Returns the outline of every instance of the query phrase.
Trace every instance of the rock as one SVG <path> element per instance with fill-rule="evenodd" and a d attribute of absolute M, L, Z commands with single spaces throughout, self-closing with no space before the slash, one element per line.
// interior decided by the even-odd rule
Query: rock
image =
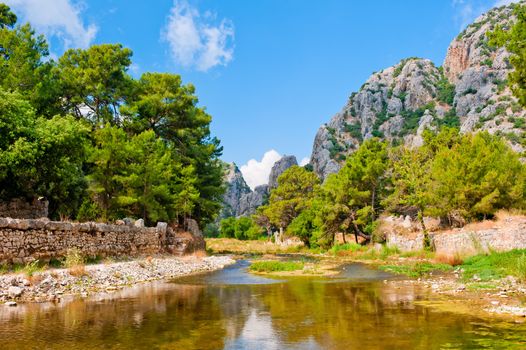
<path fill-rule="evenodd" d="M 5 305 L 10 307 L 14 307 L 17 306 L 17 303 L 13 301 L 9 301 L 5 302 Z"/>
<path fill-rule="evenodd" d="M 225 218 L 230 217 L 248 216 L 254 214 L 257 208 L 263 204 L 268 197 L 271 189 L 277 185 L 277 179 L 282 173 L 293 165 L 297 165 L 297 159 L 293 156 L 284 156 L 273 165 L 269 178 L 269 185 L 263 185 L 257 186 L 253 191 L 249 188 L 237 166 L 233 163 L 227 165 L 225 175 L 225 181 L 227 189 L 223 198 L 223 207 L 218 220 Z"/>
<path fill-rule="evenodd" d="M 278 179 L 280 175 L 288 169 L 293 166 L 298 165 L 297 160 L 295 156 L 289 156 L 285 155 L 279 160 L 274 164 L 271 170 L 268 183 L 270 190 L 278 186 Z"/>
<path fill-rule="evenodd" d="M 125 225 L 129 226 L 133 226 L 135 222 L 132 218 L 125 218 L 122 220 L 125 224 Z"/>
<path fill-rule="evenodd" d="M 193 219 L 186 219 L 186 227 L 188 231 L 189 232 L 195 237 L 202 237 L 202 234 L 199 228 L 197 221 Z"/>
<path fill-rule="evenodd" d="M 268 185 L 259 185 L 251 192 L 242 196 L 239 203 L 238 211 L 236 216 L 248 216 L 254 214 L 256 210 L 259 206 L 263 205 L 269 194 L 270 190 Z"/>
<path fill-rule="evenodd" d="M 488 45 L 487 32 L 493 30 L 497 24 L 507 27 L 516 19 L 512 14 L 515 4 L 492 9 L 480 17 L 455 39 L 450 43 L 442 70 L 439 70 L 430 60 L 415 58 L 404 59 L 396 65 L 374 73 L 357 92 L 352 94 L 340 112 L 336 113 L 328 122 L 320 127 L 315 137 L 310 161 L 314 170 L 322 179 L 339 170 L 346 156 L 355 151 L 363 140 L 376 136 L 390 141 L 396 140 L 415 147 L 422 145 L 422 133 L 426 128 L 435 129 L 450 112 L 455 112 L 462 132 L 479 131 L 486 130 L 492 133 L 523 135 L 525 131 L 520 128 L 520 123 L 514 123 L 509 121 L 526 118 L 526 111 L 518 105 L 517 101 L 504 82 L 511 68 L 509 64 L 509 53 L 504 49 L 495 49 Z M 448 99 L 438 99 L 445 82 L 449 82 L 454 90 Z M 526 149 L 511 137 L 509 141 L 514 150 L 521 153 Z"/>
<path fill-rule="evenodd" d="M 125 224 L 124 220 L 117 220 L 116 219 L 115 224 L 120 226 L 125 225 Z"/>
<path fill-rule="evenodd" d="M 10 286 L 8 289 L 8 295 L 11 297 L 17 297 L 21 296 L 24 291 L 24 288 L 20 287 Z"/>
<path fill-rule="evenodd" d="M 227 167 L 224 180 L 226 184 L 226 190 L 223 199 L 223 207 L 219 218 L 224 218 L 232 216 L 239 216 L 241 211 L 240 207 L 243 197 L 252 193 L 252 192 L 246 183 L 241 172 L 235 163 L 229 163 Z"/>
<path fill-rule="evenodd" d="M 23 279 L 22 282 L 23 285 L 26 286 L 26 287 L 31 285 L 30 281 L 26 279 Z"/>
<path fill-rule="evenodd" d="M 144 222 L 144 220 L 143 219 L 139 219 L 135 221 L 134 226 L 137 227 L 141 228 L 145 227 Z"/>

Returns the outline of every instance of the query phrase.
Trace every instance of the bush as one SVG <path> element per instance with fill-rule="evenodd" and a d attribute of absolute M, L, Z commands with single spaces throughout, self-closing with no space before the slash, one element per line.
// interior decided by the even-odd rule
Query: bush
<path fill-rule="evenodd" d="M 219 236 L 220 235 L 220 231 L 218 225 L 214 223 L 210 223 L 206 225 L 203 230 L 203 235 L 208 238 L 214 238 Z"/>
<path fill-rule="evenodd" d="M 222 220 L 220 224 L 220 231 L 219 236 L 223 238 L 235 238 L 241 240 L 256 240 L 263 235 L 264 232 L 262 228 L 257 225 L 252 218 L 248 217 L 241 217 L 237 218 L 231 217 Z"/>

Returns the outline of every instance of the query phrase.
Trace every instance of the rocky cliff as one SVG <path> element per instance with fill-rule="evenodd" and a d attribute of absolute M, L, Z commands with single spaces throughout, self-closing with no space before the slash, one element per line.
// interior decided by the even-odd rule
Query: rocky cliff
<path fill-rule="evenodd" d="M 246 183 L 240 170 L 234 163 L 226 164 L 225 177 L 226 190 L 223 199 L 223 207 L 219 219 L 229 217 L 248 216 L 254 214 L 257 208 L 265 203 L 270 193 L 271 189 L 277 187 L 277 179 L 283 172 L 292 166 L 298 164 L 295 156 L 283 156 L 280 160 L 276 161 L 273 166 L 269 178 L 269 184 L 258 186 L 252 191 Z"/>
<path fill-rule="evenodd" d="M 506 85 L 506 77 L 511 68 L 508 53 L 505 49 L 497 49 L 489 45 L 486 33 L 494 29 L 497 24 L 508 28 L 514 19 L 512 12 L 515 4 L 492 10 L 478 18 L 453 40 L 449 47 L 443 66 L 438 68 L 430 59 L 408 58 L 393 66 L 373 74 L 356 93 L 351 94 L 343 109 L 319 129 L 315 137 L 311 159 L 314 170 L 321 178 L 338 171 L 345 157 L 354 151 L 365 138 L 377 137 L 414 146 L 422 145 L 421 133 L 427 128 L 437 129 L 444 125 L 457 126 L 464 132 L 484 130 L 505 136 L 516 151 L 524 151 L 526 144 L 525 130 L 526 126 L 525 113 Z"/>
<path fill-rule="evenodd" d="M 278 179 L 281 174 L 288 169 L 293 166 L 298 165 L 296 157 L 292 156 L 284 155 L 280 160 L 276 161 L 272 168 L 269 176 L 269 180 L 268 184 L 270 189 L 275 189 L 278 185 Z"/>
<path fill-rule="evenodd" d="M 219 218 L 224 218 L 232 216 L 238 216 L 238 214 L 241 210 L 240 208 L 241 198 L 251 193 L 252 191 L 246 183 L 241 172 L 235 163 L 227 164 L 226 163 L 225 178 L 226 189 L 223 198 L 223 207 Z"/>

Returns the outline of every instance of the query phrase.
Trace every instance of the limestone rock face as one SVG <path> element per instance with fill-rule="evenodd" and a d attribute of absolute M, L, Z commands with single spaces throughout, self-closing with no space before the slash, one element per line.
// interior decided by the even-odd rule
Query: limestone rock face
<path fill-rule="evenodd" d="M 512 68 L 509 62 L 509 53 L 503 48 L 498 49 L 489 45 L 486 33 L 495 29 L 497 24 L 505 28 L 511 26 L 515 20 L 512 9 L 517 5 L 512 4 L 491 10 L 478 18 L 453 40 L 448 50 L 444 65 L 444 73 L 455 86 L 455 97 L 454 104 L 461 123 L 461 132 L 469 132 L 483 130 L 487 130 L 491 133 L 500 133 L 509 138 L 513 147 L 522 152 L 525 146 L 515 141 L 524 133 L 521 120 L 525 118 L 525 112 L 517 102 L 506 85 L 507 76 Z"/>
<path fill-rule="evenodd" d="M 268 184 L 270 189 L 276 188 L 278 185 L 278 179 L 280 175 L 292 166 L 299 165 L 295 156 L 290 156 L 284 155 L 280 160 L 276 161 L 271 170 Z"/>
<path fill-rule="evenodd" d="M 227 165 L 225 177 L 226 189 L 223 199 L 223 208 L 219 218 L 223 218 L 233 216 L 238 216 L 240 211 L 240 205 L 242 197 L 251 193 L 252 191 L 246 183 L 241 172 L 235 163 L 232 163 Z"/>
<path fill-rule="evenodd" d="M 321 178 L 325 178 L 330 174 L 338 171 L 341 163 L 347 155 L 353 152 L 363 140 L 376 136 L 388 139 L 400 138 L 412 131 L 407 125 L 407 118 L 418 119 L 410 113 L 421 109 L 418 113 L 422 116 L 428 104 L 435 101 L 435 97 L 438 93 L 437 85 L 442 76 L 438 68 L 429 60 L 414 58 L 410 58 L 371 76 L 357 93 L 353 93 L 342 110 L 318 130 L 315 139 L 311 159 L 314 170 Z M 418 124 L 418 120 L 412 120 L 410 127 L 415 129 Z"/>
<path fill-rule="evenodd" d="M 409 58 L 372 75 L 359 90 L 351 95 L 341 111 L 332 117 L 329 122 L 321 126 L 315 137 L 310 163 L 317 174 L 323 179 L 339 170 L 346 156 L 355 151 L 362 141 L 372 137 L 401 142 L 418 148 L 423 142 L 421 135 L 426 128 L 437 130 L 443 125 L 457 125 L 462 132 L 474 132 L 482 130 L 503 135 L 515 150 L 524 152 L 526 141 L 524 137 L 526 112 L 512 95 L 506 84 L 507 75 L 510 71 L 509 54 L 505 49 L 498 49 L 490 46 L 486 34 L 498 24 L 507 28 L 514 22 L 513 11 L 514 3 L 490 11 L 480 17 L 451 42 L 443 67 L 437 67 L 429 59 Z"/>
<path fill-rule="evenodd" d="M 219 219 L 230 217 L 248 216 L 254 214 L 257 208 L 265 203 L 270 193 L 271 189 L 277 187 L 277 179 L 283 172 L 292 166 L 298 164 L 295 156 L 284 156 L 273 165 L 269 178 L 269 184 L 257 186 L 253 191 L 249 188 L 244 179 L 242 174 L 234 163 L 230 164 L 226 170 L 225 180 L 227 189 L 224 195 L 223 207 Z"/>
<path fill-rule="evenodd" d="M 263 205 L 267 199 L 270 192 L 269 185 L 261 185 L 256 187 L 253 191 L 241 197 L 240 202 L 238 216 L 248 216 L 254 214 L 256 210 L 259 206 Z"/>

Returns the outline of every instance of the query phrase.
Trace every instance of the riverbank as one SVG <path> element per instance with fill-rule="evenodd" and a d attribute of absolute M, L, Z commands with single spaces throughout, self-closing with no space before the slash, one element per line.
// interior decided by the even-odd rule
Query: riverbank
<path fill-rule="evenodd" d="M 167 279 L 190 274 L 220 269 L 236 262 L 228 256 L 215 256 L 203 257 L 191 256 L 183 257 L 161 256 L 118 262 L 112 262 L 82 266 L 68 269 L 50 269 L 28 275 L 23 273 L 15 273 L 0 275 L 0 303 L 15 307 L 17 303 L 34 302 L 58 302 L 65 297 L 72 296 L 86 297 L 101 292 L 112 292 L 136 284 L 159 280 Z"/>
<path fill-rule="evenodd" d="M 402 289 L 412 286 L 431 290 L 433 294 L 440 296 L 440 302 L 434 302 L 433 306 L 469 313 L 483 313 L 513 318 L 516 322 L 526 322 L 526 275 L 520 275 L 525 271 L 521 265 L 526 256 L 526 250 L 517 250 L 506 253 L 482 253 L 474 257 L 444 256 L 425 251 L 403 253 L 385 246 L 374 246 L 364 247 L 352 244 L 336 246 L 327 251 L 308 250 L 300 247 L 272 247 L 269 242 L 225 241 L 215 238 L 213 247 L 218 250 L 233 250 L 238 254 L 244 254 L 255 257 L 255 261 L 303 261 L 305 256 L 309 259 L 300 267 L 288 271 L 277 264 L 254 271 L 253 273 L 285 277 L 290 276 L 330 276 L 343 265 L 351 263 L 362 263 L 376 269 L 407 276 L 407 278 L 386 280 L 385 283 L 392 284 L 394 288 Z M 498 261 L 502 265 L 495 265 Z"/>

